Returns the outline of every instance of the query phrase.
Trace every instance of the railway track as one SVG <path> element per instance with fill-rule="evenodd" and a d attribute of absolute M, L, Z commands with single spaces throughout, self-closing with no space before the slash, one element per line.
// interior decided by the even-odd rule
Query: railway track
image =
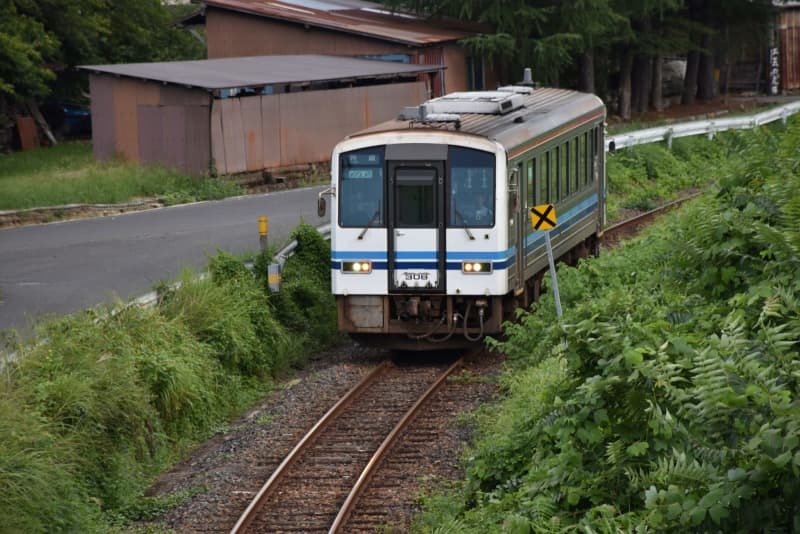
<path fill-rule="evenodd" d="M 695 198 L 702 193 L 695 193 L 676 200 L 654 209 L 615 224 L 605 229 L 602 240 L 604 244 L 613 246 L 623 238 L 636 234 L 642 227 L 648 224 L 658 216 L 678 207 L 687 201 Z"/>
<path fill-rule="evenodd" d="M 372 477 L 400 436 L 435 392 L 463 362 L 459 360 L 454 363 L 411 365 L 384 362 L 355 386 L 315 424 L 288 455 L 257 494 L 230 532 L 310 532 L 373 531 L 385 518 L 385 502 L 375 498 L 375 490 L 368 491 Z M 396 462 L 407 465 L 414 462 L 417 455 L 413 446 L 398 453 Z M 361 496 L 372 491 L 363 509 L 353 516 L 353 511 Z M 423 426 L 418 432 L 424 444 L 431 429 Z M 392 485 L 391 476 L 381 477 L 381 486 Z"/>

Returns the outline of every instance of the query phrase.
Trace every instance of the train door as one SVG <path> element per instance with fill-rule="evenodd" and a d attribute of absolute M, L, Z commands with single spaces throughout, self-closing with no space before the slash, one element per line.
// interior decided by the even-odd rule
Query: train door
<path fill-rule="evenodd" d="M 387 146 L 388 195 L 388 282 L 390 291 L 445 292 L 445 265 L 444 186 L 446 147 L 435 147 L 438 151 L 436 159 L 412 160 L 407 157 L 401 159 L 396 157 L 413 155 L 397 149 L 405 145 Z M 430 151 L 428 145 L 412 153 L 417 157 Z"/>

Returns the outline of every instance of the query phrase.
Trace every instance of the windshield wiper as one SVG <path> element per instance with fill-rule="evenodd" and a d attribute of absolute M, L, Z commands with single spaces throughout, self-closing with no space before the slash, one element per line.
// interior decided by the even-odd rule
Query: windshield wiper
<path fill-rule="evenodd" d="M 362 240 L 364 236 L 370 227 L 372 227 L 375 222 L 380 219 L 380 208 L 375 211 L 375 212 L 368 222 L 366 226 L 360 233 L 356 239 Z"/>
<path fill-rule="evenodd" d="M 468 226 L 467 222 L 464 216 L 460 213 L 458 209 L 454 208 L 453 208 L 456 215 L 458 217 L 462 220 L 463 224 L 463 227 L 468 236 L 470 240 L 475 240 L 474 236 L 469 229 Z"/>

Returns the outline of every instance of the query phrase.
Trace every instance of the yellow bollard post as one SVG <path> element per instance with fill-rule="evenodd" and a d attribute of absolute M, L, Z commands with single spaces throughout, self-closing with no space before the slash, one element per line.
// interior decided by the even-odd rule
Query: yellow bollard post
<path fill-rule="evenodd" d="M 266 250 L 268 243 L 268 218 L 265 216 L 260 216 L 259 219 L 260 246 L 261 250 Z"/>

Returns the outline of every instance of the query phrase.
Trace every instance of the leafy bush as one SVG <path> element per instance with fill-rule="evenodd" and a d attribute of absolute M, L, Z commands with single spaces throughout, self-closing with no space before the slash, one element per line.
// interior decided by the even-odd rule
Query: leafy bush
<path fill-rule="evenodd" d="M 277 313 L 283 323 L 313 348 L 326 347 L 342 338 L 336 329 L 337 321 L 336 303 L 331 291 L 330 274 L 330 245 L 311 225 L 301 224 L 293 233 L 292 238 L 297 240 L 298 245 L 293 255 L 288 258 L 284 266 L 280 291 L 271 297 L 275 303 Z"/>
<path fill-rule="evenodd" d="M 531 313 L 523 312 L 520 323 L 508 326 L 508 340 L 493 342 L 515 362 L 515 371 L 506 379 L 508 399 L 482 416 L 482 436 L 467 462 L 467 479 L 456 493 L 430 500 L 431 509 L 418 523 L 419 530 L 430 531 L 443 524 L 463 532 L 646 531 L 792 531 L 800 527 L 800 333 L 800 167 L 800 122 L 794 120 L 784 136 L 764 131 L 737 142 L 743 154 L 734 174 L 722 177 L 720 194 L 697 201 L 638 240 L 604 256 L 558 271 L 566 315 L 560 325 L 547 295 Z"/>

